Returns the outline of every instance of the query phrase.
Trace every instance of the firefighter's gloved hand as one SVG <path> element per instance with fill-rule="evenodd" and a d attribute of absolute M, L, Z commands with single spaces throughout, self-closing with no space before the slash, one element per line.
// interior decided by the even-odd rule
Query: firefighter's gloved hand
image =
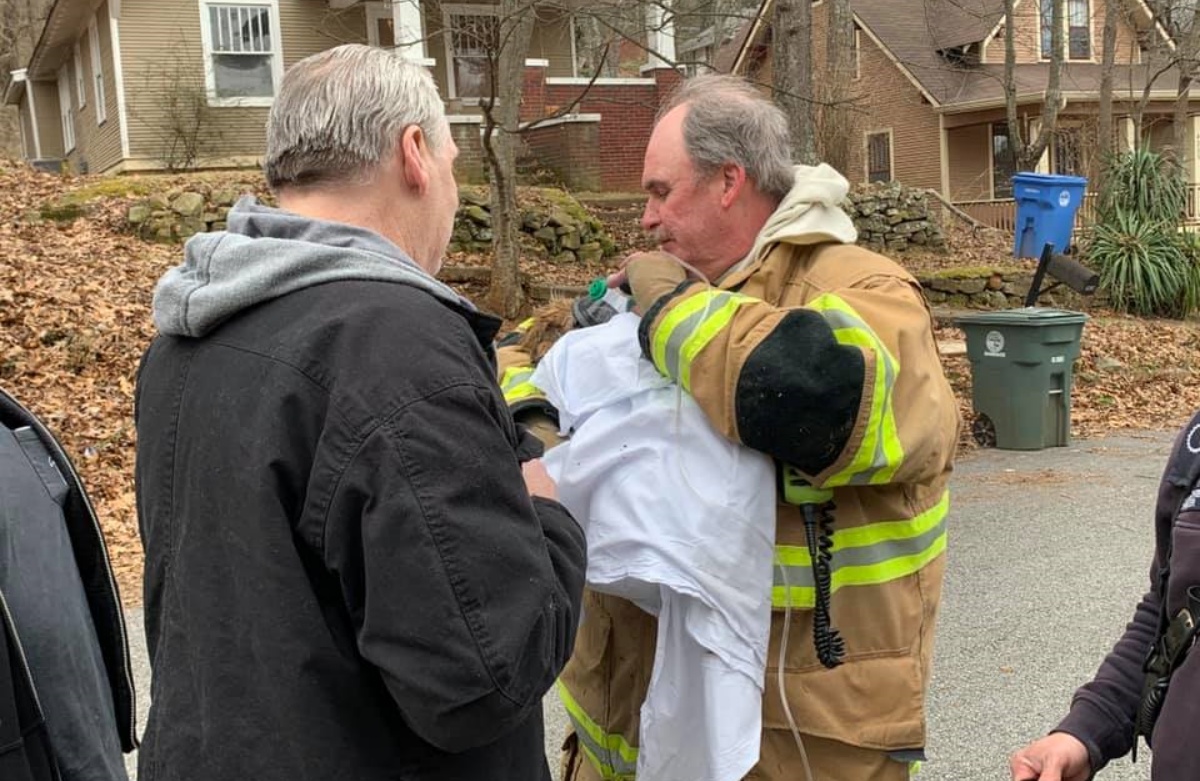
<path fill-rule="evenodd" d="M 635 253 L 627 258 L 623 266 L 623 270 L 629 287 L 640 311 L 645 313 L 663 296 L 674 292 L 688 277 L 687 271 L 675 257 L 667 253 L 655 252 Z"/>

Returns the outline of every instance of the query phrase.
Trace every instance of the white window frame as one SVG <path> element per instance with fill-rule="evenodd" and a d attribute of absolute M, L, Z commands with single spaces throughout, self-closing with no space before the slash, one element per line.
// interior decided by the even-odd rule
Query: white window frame
<path fill-rule="evenodd" d="M 469 4 L 443 4 L 443 36 L 446 55 L 446 67 L 448 91 L 449 98 L 459 99 L 454 72 L 454 57 L 452 36 L 453 28 L 451 21 L 451 15 L 494 16 L 499 24 L 499 5 Z M 479 105 L 483 99 L 476 97 L 461 98 L 463 105 Z"/>
<path fill-rule="evenodd" d="M 278 0 L 203 0 L 199 3 L 207 101 L 209 106 L 218 107 L 268 107 L 272 105 L 279 90 L 283 69 L 282 44 L 282 34 L 279 13 Z M 271 47 L 272 97 L 217 97 L 213 58 L 212 33 L 208 10 L 214 6 L 254 6 L 267 8 L 271 26 Z"/>
<path fill-rule="evenodd" d="M 367 22 L 368 44 L 374 47 L 380 47 L 378 23 L 384 19 L 394 19 L 390 5 L 384 2 L 367 2 L 365 5 Z"/>
<path fill-rule="evenodd" d="M 74 122 L 75 117 L 71 95 L 71 78 L 68 64 L 64 63 L 57 73 L 57 84 L 60 112 L 60 118 L 64 155 L 69 154 L 76 148 L 76 140 Z"/>
<path fill-rule="evenodd" d="M 895 181 L 895 175 L 896 163 L 894 153 L 894 136 L 892 128 L 881 128 L 864 132 L 863 146 L 864 182 L 868 184 L 872 183 L 871 174 L 870 145 L 872 136 L 886 135 L 888 140 L 888 178 L 885 183 Z"/>
<path fill-rule="evenodd" d="M 95 112 L 97 126 L 103 125 L 107 118 L 106 95 L 104 80 L 105 76 L 103 67 L 98 26 L 97 21 L 98 17 L 93 17 L 88 23 L 88 32 L 92 71 L 92 78 L 95 96 Z"/>
<path fill-rule="evenodd" d="M 73 48 L 73 65 L 75 77 L 75 87 L 79 109 L 85 108 L 87 104 L 87 82 L 86 75 L 84 71 L 84 61 L 82 56 L 80 42 L 76 41 Z"/>

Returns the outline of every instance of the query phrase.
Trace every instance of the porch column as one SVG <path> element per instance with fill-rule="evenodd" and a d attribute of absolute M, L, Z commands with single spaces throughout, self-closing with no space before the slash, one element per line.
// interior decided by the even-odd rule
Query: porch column
<path fill-rule="evenodd" d="M 1200 152 L 1200 118 L 1196 115 L 1189 115 L 1188 120 L 1190 147 L 1187 151 L 1187 157 L 1186 166 L 1189 183 L 1194 185 L 1200 181 L 1200 164 L 1198 164 L 1198 152 Z"/>
<path fill-rule="evenodd" d="M 1134 123 L 1132 117 L 1126 116 L 1120 118 L 1119 131 L 1119 147 L 1120 151 L 1132 151 L 1135 147 L 1136 143 L 1136 139 Z"/>
<path fill-rule="evenodd" d="M 423 15 L 420 0 L 393 0 L 392 9 L 396 51 L 406 59 L 431 68 L 436 62 L 428 57 L 423 29 Z"/>
<path fill-rule="evenodd" d="M 676 59 L 675 36 L 673 14 L 669 7 L 669 3 L 649 3 L 646 10 L 648 62 L 644 69 L 673 68 Z"/>

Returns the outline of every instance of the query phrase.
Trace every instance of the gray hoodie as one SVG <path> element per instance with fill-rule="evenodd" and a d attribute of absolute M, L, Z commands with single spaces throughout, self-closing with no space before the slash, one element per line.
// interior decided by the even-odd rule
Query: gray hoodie
<path fill-rule="evenodd" d="M 412 285 L 454 304 L 474 310 L 472 304 L 425 271 L 399 247 L 371 230 L 346 224 L 313 219 L 261 205 L 252 196 L 243 197 L 230 209 L 227 231 L 198 234 L 186 243 L 183 263 L 169 270 L 156 285 L 153 300 L 153 318 L 158 331 L 165 335 L 201 337 L 242 310 L 304 288 L 339 280 L 374 280 Z"/>

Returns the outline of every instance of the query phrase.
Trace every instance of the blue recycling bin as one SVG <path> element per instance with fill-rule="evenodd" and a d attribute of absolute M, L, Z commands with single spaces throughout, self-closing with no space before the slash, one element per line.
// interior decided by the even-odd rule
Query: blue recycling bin
<path fill-rule="evenodd" d="M 1018 258 L 1039 258 L 1046 243 L 1052 243 L 1056 253 L 1066 253 L 1069 248 L 1075 216 L 1086 190 L 1087 179 L 1082 177 L 1031 173 L 1016 173 L 1012 178 L 1017 211 L 1014 242 L 1014 256 Z"/>

